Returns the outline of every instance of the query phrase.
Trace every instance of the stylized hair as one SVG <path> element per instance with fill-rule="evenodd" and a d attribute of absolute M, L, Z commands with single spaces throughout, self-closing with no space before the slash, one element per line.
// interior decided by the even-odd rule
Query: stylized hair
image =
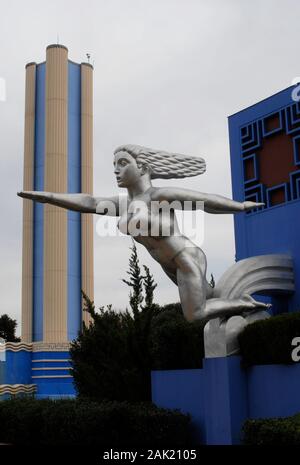
<path fill-rule="evenodd" d="M 174 178 L 182 178 L 196 176 L 202 174 L 206 171 L 206 164 L 204 159 L 198 157 L 188 156 L 180 154 L 151 149 L 143 146 L 127 144 L 119 146 L 114 152 L 116 154 L 119 152 L 124 151 L 130 154 L 134 159 L 135 157 L 137 163 L 147 164 L 150 168 L 151 172 L 150 175 L 152 179 L 161 178 L 167 179 Z"/>

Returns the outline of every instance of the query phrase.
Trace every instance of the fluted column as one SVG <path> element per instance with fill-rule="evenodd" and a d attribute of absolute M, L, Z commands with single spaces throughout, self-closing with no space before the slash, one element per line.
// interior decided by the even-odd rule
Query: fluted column
<path fill-rule="evenodd" d="M 86 63 L 82 63 L 81 66 L 81 171 L 81 192 L 93 194 L 93 70 L 92 66 Z M 93 247 L 93 215 L 89 214 L 81 214 L 82 228 L 82 288 L 91 300 L 94 300 L 94 270 Z M 88 325 L 90 321 L 90 316 L 87 312 L 83 312 L 83 321 Z"/>
<path fill-rule="evenodd" d="M 32 327 L 33 317 L 32 313 L 33 305 L 33 201 L 23 199 L 23 220 L 22 263 L 22 342 L 32 342 Z M 23 190 L 34 191 L 34 159 L 35 137 L 35 100 L 36 78 L 36 63 L 29 63 L 26 67 L 25 102 L 25 117 L 24 140 L 24 163 L 23 186 Z"/>
<path fill-rule="evenodd" d="M 45 191 L 58 192 L 68 192 L 67 172 L 68 140 L 68 123 L 67 119 L 68 109 L 68 53 L 67 48 L 57 45 L 47 47 L 46 66 L 46 125 L 45 148 L 45 178 L 44 183 Z M 43 322 L 44 342 L 62 342 L 67 341 L 67 212 L 60 208 L 46 204 L 44 211 L 44 318 Z"/>

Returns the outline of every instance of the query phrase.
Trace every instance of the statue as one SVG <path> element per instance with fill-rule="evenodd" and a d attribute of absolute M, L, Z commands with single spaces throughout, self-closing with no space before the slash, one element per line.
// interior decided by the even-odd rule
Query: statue
<path fill-rule="evenodd" d="M 116 149 L 114 155 L 114 170 L 118 186 L 127 189 L 128 193 L 124 208 L 120 207 L 119 196 L 104 198 L 81 193 L 76 194 L 22 191 L 17 194 L 21 197 L 84 213 L 111 214 L 120 217 L 118 225 L 120 231 L 131 234 L 136 241 L 144 245 L 152 256 L 161 266 L 170 279 L 178 286 L 181 303 L 185 318 L 190 322 L 196 319 L 206 322 L 212 319 L 229 317 L 268 308 L 270 305 L 255 300 L 246 292 L 233 297 L 216 296 L 206 277 L 207 263 L 205 253 L 189 239 L 180 233 L 174 211 L 176 207 L 180 208 L 188 201 L 193 209 L 199 208 L 199 204 L 204 206 L 204 211 L 213 214 L 231 214 L 244 212 L 262 206 L 262 203 L 248 202 L 238 202 L 221 196 L 175 187 L 152 187 L 151 178 L 181 178 L 199 175 L 205 172 L 206 166 L 202 158 L 169 153 L 135 145 L 123 145 Z M 176 206 L 167 212 L 158 208 L 162 203 Z M 169 234 L 163 234 L 166 229 Z M 136 228 L 142 224 L 143 228 Z M 135 227 L 131 228 L 132 223 Z"/>

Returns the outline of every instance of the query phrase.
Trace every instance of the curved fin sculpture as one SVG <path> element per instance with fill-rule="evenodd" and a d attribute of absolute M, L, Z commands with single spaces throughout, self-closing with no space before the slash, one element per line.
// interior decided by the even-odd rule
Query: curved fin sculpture
<path fill-rule="evenodd" d="M 294 278 L 293 261 L 291 257 L 287 255 L 277 255 L 264 255 L 252 257 L 239 261 L 227 270 L 220 279 L 214 289 L 213 297 L 231 299 L 235 299 L 247 294 L 260 294 L 264 295 L 285 294 L 291 294 L 295 291 Z M 238 336 L 245 327 L 250 323 L 271 317 L 266 310 L 259 310 L 241 315 L 228 317 L 224 316 L 210 320 L 205 326 L 204 333 L 205 357 L 208 358 L 228 356 L 238 354 L 239 352 Z"/>

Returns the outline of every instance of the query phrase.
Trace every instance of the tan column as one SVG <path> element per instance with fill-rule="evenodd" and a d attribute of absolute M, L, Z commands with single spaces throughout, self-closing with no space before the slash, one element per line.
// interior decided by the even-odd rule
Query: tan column
<path fill-rule="evenodd" d="M 81 67 L 81 170 L 81 189 L 83 193 L 88 193 L 93 194 L 93 69 L 91 65 L 82 62 Z M 94 268 L 93 245 L 93 215 L 89 214 L 81 214 L 82 236 L 82 288 L 91 300 L 94 300 Z M 83 321 L 88 325 L 90 321 L 90 317 L 88 313 L 84 311 L 83 316 Z"/>
<path fill-rule="evenodd" d="M 67 177 L 68 121 L 68 50 L 62 46 L 55 45 L 47 47 L 46 66 L 46 125 L 45 148 L 45 173 L 44 190 L 55 192 L 68 192 Z M 44 211 L 44 317 L 43 323 L 44 342 L 62 342 L 67 341 L 67 210 L 45 204 Z"/>
<path fill-rule="evenodd" d="M 33 202 L 29 200 L 23 200 L 23 219 L 22 260 L 22 342 L 32 342 L 33 282 Z M 23 190 L 34 191 L 34 163 L 35 119 L 35 98 L 36 76 L 36 63 L 31 63 L 26 66 L 25 104 L 25 118 L 24 141 L 24 162 L 23 185 Z"/>

